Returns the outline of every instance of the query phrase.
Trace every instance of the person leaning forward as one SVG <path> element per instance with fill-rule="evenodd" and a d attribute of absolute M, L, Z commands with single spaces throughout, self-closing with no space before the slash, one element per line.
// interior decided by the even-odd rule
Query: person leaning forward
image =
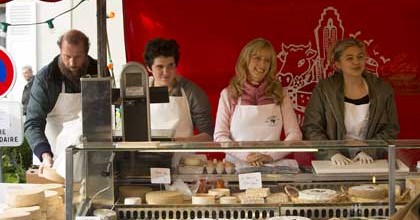
<path fill-rule="evenodd" d="M 27 117 L 24 126 L 25 136 L 36 157 L 41 161 L 39 173 L 42 174 L 44 167 L 52 167 L 53 161 L 59 154 L 65 151 L 57 152 L 55 145 L 56 138 L 63 128 L 64 123 L 77 119 L 78 115 L 81 111 L 81 93 L 80 78 L 97 73 L 97 61 L 90 57 L 88 54 L 90 44 L 89 39 L 85 34 L 78 30 L 72 30 L 68 31 L 61 36 L 57 42 L 60 49 L 60 54 L 55 57 L 49 64 L 43 67 L 35 77 L 30 94 L 30 99 L 27 109 Z"/>

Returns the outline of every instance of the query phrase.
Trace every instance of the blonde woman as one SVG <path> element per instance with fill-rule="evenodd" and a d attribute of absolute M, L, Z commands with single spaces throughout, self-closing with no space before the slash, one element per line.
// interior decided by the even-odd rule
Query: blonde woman
<path fill-rule="evenodd" d="M 312 94 L 310 101 L 306 107 L 303 128 L 304 139 L 311 140 L 345 140 L 396 139 L 400 131 L 396 106 L 392 87 L 386 82 L 374 75 L 366 71 L 365 67 L 366 57 L 365 44 L 361 41 L 354 38 L 350 38 L 342 40 L 338 40 L 332 48 L 330 54 L 330 59 L 335 68 L 334 74 L 330 77 L 319 82 Z M 331 158 L 332 162 L 338 165 L 345 165 L 353 161 L 359 161 L 362 163 L 371 163 L 375 157 L 383 157 L 377 151 L 369 153 L 357 150 L 352 150 L 351 152 L 343 151 L 339 152 L 335 151 L 329 151 L 326 157 Z"/>
<path fill-rule="evenodd" d="M 239 55 L 236 65 L 235 74 L 228 87 L 221 92 L 216 118 L 216 122 L 214 136 L 214 140 L 218 142 L 237 141 L 275 141 L 280 140 L 280 136 L 283 128 L 286 136 L 285 140 L 301 140 L 302 135 L 290 100 L 278 81 L 274 78 L 277 70 L 276 59 L 276 53 L 271 43 L 264 39 L 259 38 L 251 41 L 243 48 Z M 225 158 L 229 161 L 244 161 L 252 165 L 260 165 L 274 161 L 285 157 L 288 153 L 275 153 L 261 152 L 259 153 L 228 153 Z"/>

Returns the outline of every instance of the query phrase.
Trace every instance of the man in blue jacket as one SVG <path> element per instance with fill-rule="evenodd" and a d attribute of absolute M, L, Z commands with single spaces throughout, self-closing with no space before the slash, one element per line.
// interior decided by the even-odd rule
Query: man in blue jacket
<path fill-rule="evenodd" d="M 81 111 L 81 93 L 80 78 L 97 73 L 97 61 L 88 56 L 89 47 L 90 45 L 88 37 L 80 31 L 76 30 L 70 30 L 62 35 L 59 39 L 57 43 L 60 49 L 60 54 L 53 59 L 49 64 L 43 67 L 35 77 L 30 94 L 30 99 L 27 109 L 27 116 L 24 127 L 26 137 L 30 146 L 37 157 L 41 161 L 39 173 L 42 174 L 44 167 L 52 167 L 53 159 L 59 154 L 64 152 L 56 152 L 55 145 L 56 138 L 63 128 L 64 123 L 77 119 L 78 115 Z"/>

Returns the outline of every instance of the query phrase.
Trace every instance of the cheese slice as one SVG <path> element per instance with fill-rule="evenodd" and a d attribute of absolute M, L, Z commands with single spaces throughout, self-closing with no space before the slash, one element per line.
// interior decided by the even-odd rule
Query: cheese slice
<path fill-rule="evenodd" d="M 44 192 L 40 189 L 23 189 L 19 190 L 10 190 L 6 192 L 6 204 L 11 207 L 24 207 L 37 205 L 43 202 L 45 195 L 44 197 Z"/>
<path fill-rule="evenodd" d="M 204 194 L 197 194 L 192 196 L 192 204 L 204 205 L 211 204 L 215 204 L 215 197 L 214 195 Z"/>
<path fill-rule="evenodd" d="M 148 192 L 146 195 L 146 200 L 147 204 L 154 204 L 158 205 L 167 204 L 179 204 L 183 203 L 183 196 L 180 192 L 176 191 L 151 191 L 153 192 Z"/>
<path fill-rule="evenodd" d="M 55 169 L 51 168 L 44 168 L 42 175 L 43 177 L 56 183 L 59 183 L 64 184 L 65 181 L 63 177 L 59 175 Z"/>

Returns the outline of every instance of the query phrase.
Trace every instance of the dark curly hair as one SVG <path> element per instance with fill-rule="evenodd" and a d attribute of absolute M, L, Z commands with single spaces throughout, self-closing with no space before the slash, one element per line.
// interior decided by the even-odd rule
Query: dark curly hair
<path fill-rule="evenodd" d="M 145 51 L 143 55 L 146 66 L 150 68 L 153 65 L 154 59 L 160 56 L 167 57 L 173 57 L 175 61 L 175 64 L 178 65 L 179 58 L 180 56 L 178 43 L 175 40 L 171 39 L 156 38 L 151 40 L 147 43 L 145 47 Z"/>

